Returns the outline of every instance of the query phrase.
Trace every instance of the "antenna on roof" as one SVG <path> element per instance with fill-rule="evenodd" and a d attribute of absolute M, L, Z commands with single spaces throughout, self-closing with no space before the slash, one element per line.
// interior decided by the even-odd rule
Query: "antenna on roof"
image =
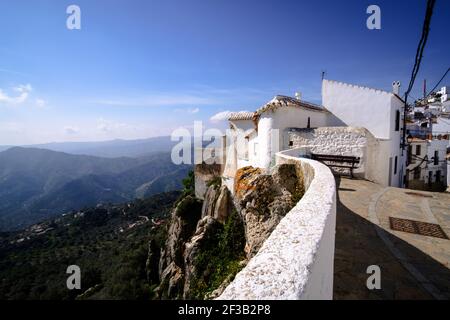
<path fill-rule="evenodd" d="M 325 77 L 326 72 L 327 71 L 323 70 L 321 72 L 321 79 L 322 81 Z"/>

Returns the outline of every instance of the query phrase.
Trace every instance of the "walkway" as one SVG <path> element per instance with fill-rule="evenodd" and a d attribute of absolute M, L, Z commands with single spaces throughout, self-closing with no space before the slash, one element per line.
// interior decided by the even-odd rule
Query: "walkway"
<path fill-rule="evenodd" d="M 354 180 L 342 177 L 337 179 L 338 197 L 334 282 L 334 299 L 450 299 L 450 240 L 391 230 L 388 217 L 394 217 L 439 224 L 450 238 L 450 194 L 426 192 L 394 188 L 383 188 L 376 184 L 362 180 Z M 366 281 L 369 276 L 365 271 L 369 265 L 378 265 L 381 269 L 381 290 L 367 290 Z"/>

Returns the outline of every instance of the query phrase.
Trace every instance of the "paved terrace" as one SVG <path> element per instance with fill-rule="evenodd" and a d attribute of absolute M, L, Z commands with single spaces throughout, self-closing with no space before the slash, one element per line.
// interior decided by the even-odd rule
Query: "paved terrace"
<path fill-rule="evenodd" d="M 384 188 L 376 184 L 363 180 L 354 180 L 338 176 L 336 185 L 338 189 L 334 277 L 334 299 L 450 299 L 450 240 L 390 230 L 389 216 L 438 224 L 450 238 L 450 194 L 428 192 L 394 188 Z M 366 272 L 367 267 L 373 264 L 381 267 L 381 289 L 369 291 L 366 286 L 366 281 L 369 276 Z"/>

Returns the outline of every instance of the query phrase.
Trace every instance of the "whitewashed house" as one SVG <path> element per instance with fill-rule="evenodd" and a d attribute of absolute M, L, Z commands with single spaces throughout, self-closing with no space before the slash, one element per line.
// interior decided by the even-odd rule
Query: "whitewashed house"
<path fill-rule="evenodd" d="M 232 180 L 237 169 L 247 166 L 257 167 L 267 169 L 274 164 L 274 158 L 276 153 L 282 150 L 288 149 L 286 142 L 286 131 L 292 128 L 305 128 L 322 127 L 327 126 L 329 117 L 329 112 L 322 107 L 299 99 L 278 95 L 254 112 L 242 112 L 232 113 L 229 118 L 230 129 L 235 133 L 232 138 L 235 148 L 229 148 L 227 153 L 225 169 L 223 175 L 228 186 L 232 186 Z"/>
<path fill-rule="evenodd" d="M 226 146 L 223 151 L 225 163 L 221 173 L 223 182 L 233 191 L 235 173 L 239 168 L 250 166 L 268 169 L 275 164 L 275 154 L 280 151 L 295 148 L 304 148 L 317 153 L 361 157 L 361 164 L 356 176 L 387 186 L 403 187 L 404 182 L 406 150 L 401 150 L 401 138 L 403 127 L 403 112 L 404 102 L 398 95 L 398 85 L 395 93 L 323 79 L 322 88 L 322 106 L 301 100 L 299 95 L 295 98 L 278 95 L 254 112 L 233 112 L 228 119 L 231 133 L 227 138 Z"/>
<path fill-rule="evenodd" d="M 446 162 L 447 152 L 446 152 L 449 140 L 443 139 L 427 139 L 413 138 L 409 144 L 407 173 L 408 177 L 408 188 L 414 189 L 440 191 L 446 187 L 447 183 L 447 164 Z"/>
<path fill-rule="evenodd" d="M 377 170 L 378 176 L 374 179 L 382 185 L 400 187 L 404 186 L 404 180 L 406 152 L 402 152 L 401 143 L 401 139 L 403 127 L 403 119 L 404 101 L 399 97 L 398 92 L 399 87 L 394 85 L 393 92 L 389 92 L 381 90 L 329 80 L 323 80 L 322 87 L 322 105 L 333 114 L 328 125 L 343 126 L 364 127 L 376 138 L 379 143 L 376 162 L 379 167 Z"/>

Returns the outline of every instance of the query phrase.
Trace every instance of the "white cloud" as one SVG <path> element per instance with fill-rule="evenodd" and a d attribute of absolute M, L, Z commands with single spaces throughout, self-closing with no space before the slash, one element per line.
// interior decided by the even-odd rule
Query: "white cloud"
<path fill-rule="evenodd" d="M 98 129 L 103 132 L 107 132 L 116 131 L 120 129 L 130 128 L 130 126 L 124 123 L 120 123 L 115 121 L 108 120 L 103 118 L 100 118 L 97 122 L 97 129 Z"/>
<path fill-rule="evenodd" d="M 216 123 L 222 121 L 228 120 L 229 116 L 230 118 L 231 113 L 234 113 L 234 111 L 230 111 L 229 110 L 225 111 L 217 113 L 211 117 L 210 116 L 210 120 L 212 123 Z M 236 111 L 239 112 L 248 112 L 250 111 L 242 110 L 240 111 Z"/>
<path fill-rule="evenodd" d="M 225 111 L 217 113 L 210 118 L 210 121 L 214 123 L 215 123 L 226 120 L 228 119 L 231 113 L 231 111 Z"/>
<path fill-rule="evenodd" d="M 35 99 L 35 103 L 37 107 L 42 108 L 46 106 L 46 101 L 40 98 L 36 98 L 38 99 Z"/>
<path fill-rule="evenodd" d="M 0 103 L 3 103 L 13 105 L 17 105 L 22 103 L 26 101 L 29 95 L 32 90 L 32 88 L 30 84 L 25 84 L 27 85 L 20 85 L 16 87 L 13 88 L 13 91 L 17 92 L 18 94 L 17 96 L 13 96 L 6 94 L 1 88 L 0 91 Z"/>
<path fill-rule="evenodd" d="M 81 130 L 77 127 L 71 126 L 65 126 L 64 129 L 65 133 L 69 135 L 74 135 L 79 133 L 80 131 Z"/>

